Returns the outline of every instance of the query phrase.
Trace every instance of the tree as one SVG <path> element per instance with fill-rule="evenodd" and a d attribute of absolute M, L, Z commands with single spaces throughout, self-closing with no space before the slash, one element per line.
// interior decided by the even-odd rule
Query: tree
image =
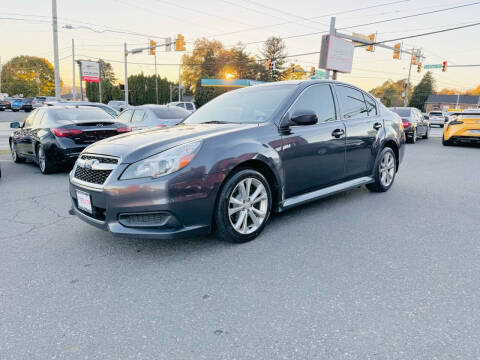
<path fill-rule="evenodd" d="M 435 86 L 435 81 L 430 71 L 428 71 L 423 77 L 419 83 L 415 87 L 409 102 L 409 106 L 418 108 L 419 110 L 423 110 L 426 101 L 429 95 L 433 94 Z"/>
<path fill-rule="evenodd" d="M 38 57 L 28 56 L 18 56 L 13 58 L 3 66 L 2 71 L 0 75 L 2 79 L 2 91 L 9 93 L 11 95 L 22 94 L 26 97 L 31 97 L 41 95 L 54 95 L 55 84 L 54 75 L 54 67 L 47 59 Z"/>
<path fill-rule="evenodd" d="M 404 100 L 402 95 L 405 91 L 406 79 L 396 81 L 390 80 L 386 81 L 381 85 L 371 90 L 370 89 L 370 93 L 381 100 L 384 105 L 388 107 L 393 106 L 403 106 Z M 409 96 L 412 92 L 411 89 Z"/>
<path fill-rule="evenodd" d="M 280 81 L 282 77 L 283 65 L 285 64 L 287 55 L 286 50 L 286 46 L 284 42 L 281 38 L 277 37 L 271 37 L 266 40 L 263 48 L 261 51 L 261 55 L 263 59 L 264 68 L 267 60 L 271 60 L 275 65 L 275 69 L 268 71 L 267 76 L 267 81 Z"/>
<path fill-rule="evenodd" d="M 293 73 L 289 68 L 282 73 L 282 77 L 281 80 L 303 80 L 307 79 L 307 74 L 305 70 L 299 65 L 295 65 Z"/>
<path fill-rule="evenodd" d="M 124 96 L 121 90 L 114 84 L 116 81 L 115 73 L 111 64 L 100 59 L 99 61 L 101 70 L 102 101 L 102 102 L 106 103 L 111 100 L 121 100 Z M 86 94 L 87 98 L 91 101 L 99 101 L 99 84 L 97 83 L 87 82 L 85 88 L 86 86 Z"/>

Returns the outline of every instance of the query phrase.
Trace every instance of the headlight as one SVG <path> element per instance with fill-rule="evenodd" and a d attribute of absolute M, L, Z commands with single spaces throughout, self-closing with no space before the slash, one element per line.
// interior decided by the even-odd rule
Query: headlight
<path fill-rule="evenodd" d="M 169 174 L 179 170 L 188 165 L 193 160 L 200 147 L 201 141 L 180 145 L 148 158 L 129 165 L 120 177 L 121 180 L 141 178 L 151 177 L 152 178 L 158 178 Z"/>

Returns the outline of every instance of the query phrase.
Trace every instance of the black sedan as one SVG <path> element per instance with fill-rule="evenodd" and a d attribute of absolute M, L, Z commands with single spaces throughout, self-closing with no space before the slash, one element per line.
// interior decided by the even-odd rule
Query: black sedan
<path fill-rule="evenodd" d="M 389 109 L 399 115 L 402 119 L 405 134 L 408 142 L 412 143 L 416 143 L 416 140 L 420 138 L 424 139 L 428 139 L 430 125 L 429 120 L 425 118 L 423 114 L 416 108 L 412 107 L 393 107 Z"/>
<path fill-rule="evenodd" d="M 34 110 L 25 120 L 22 124 L 15 122 L 11 123 L 10 127 L 16 129 L 10 136 L 9 143 L 13 160 L 17 163 L 32 160 L 38 164 L 42 173 L 47 174 L 55 171 L 59 165 L 73 164 L 82 150 L 87 146 L 99 140 L 130 131 L 130 127 L 116 121 L 116 119 L 99 108 L 75 106 L 54 106 L 52 107 L 42 107 Z"/>
<path fill-rule="evenodd" d="M 33 98 L 24 98 L 22 102 L 21 110 L 26 111 L 24 112 L 29 112 L 33 110 Z"/>
<path fill-rule="evenodd" d="M 262 230 L 272 212 L 279 212 L 335 193 L 365 185 L 372 191 L 385 192 L 392 186 L 403 155 L 405 137 L 399 117 L 387 109 L 369 94 L 348 84 L 330 81 L 298 81 L 267 84 L 228 92 L 207 103 L 175 127 L 136 131 L 95 143 L 83 151 L 70 174 L 70 194 L 74 212 L 84 221 L 118 235 L 165 239 L 215 231 L 223 239 L 234 242 L 244 242 L 254 239 Z M 374 207 L 376 201 L 386 201 L 376 197 L 371 200 Z"/>

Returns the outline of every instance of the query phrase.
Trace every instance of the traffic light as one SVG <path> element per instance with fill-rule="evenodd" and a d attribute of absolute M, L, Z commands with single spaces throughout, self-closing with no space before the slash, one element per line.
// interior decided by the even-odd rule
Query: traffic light
<path fill-rule="evenodd" d="M 442 66 L 442 71 L 445 72 L 446 72 L 447 66 L 447 61 L 443 61 Z"/>
<path fill-rule="evenodd" d="M 118 85 L 120 90 L 125 90 L 125 85 L 124 84 L 120 84 Z"/>
<path fill-rule="evenodd" d="M 272 60 L 270 59 L 268 59 L 265 65 L 265 68 L 267 71 L 272 69 Z"/>
<path fill-rule="evenodd" d="M 185 43 L 184 36 L 180 34 L 178 34 L 177 37 L 175 44 L 175 51 L 185 51 Z"/>
<path fill-rule="evenodd" d="M 411 58 L 411 64 L 413 65 L 417 65 L 417 55 L 416 50 L 413 50 Z"/>
<path fill-rule="evenodd" d="M 310 74 L 310 76 L 314 76 L 315 74 L 315 67 L 311 67 Z"/>
<path fill-rule="evenodd" d="M 417 65 L 417 72 L 420 73 L 422 68 L 422 63 L 419 62 Z"/>
<path fill-rule="evenodd" d="M 155 55 L 156 53 L 156 42 L 152 40 L 150 40 L 150 44 L 149 55 Z"/>
<path fill-rule="evenodd" d="M 290 64 L 290 70 L 292 73 L 295 72 L 295 64 L 291 63 L 293 64 Z"/>
<path fill-rule="evenodd" d="M 376 38 L 376 34 L 371 34 L 369 35 L 368 36 L 368 37 L 371 42 L 375 42 Z M 374 45 L 370 45 L 366 47 L 366 51 L 368 51 L 373 52 L 374 50 Z"/>
<path fill-rule="evenodd" d="M 393 55 L 393 59 L 400 59 L 401 53 L 401 48 L 402 44 L 400 43 L 398 43 L 394 45 L 395 51 L 394 49 Z"/>

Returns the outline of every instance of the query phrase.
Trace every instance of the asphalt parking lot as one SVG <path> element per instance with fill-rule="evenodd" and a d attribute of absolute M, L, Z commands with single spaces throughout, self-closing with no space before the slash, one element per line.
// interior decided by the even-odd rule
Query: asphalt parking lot
<path fill-rule="evenodd" d="M 0 247 L 0 359 L 471 359 L 480 357 L 480 273 L 479 218 L 480 147 L 442 147 L 440 129 L 432 129 L 432 138 L 407 145 L 406 155 L 392 190 L 377 195 L 363 188 L 350 191 L 275 216 L 258 240 L 242 245 L 221 243 L 212 236 L 185 240 L 163 241 L 115 238 L 69 215 L 68 173 L 43 176 L 34 164 L 13 164 L 6 153 L 0 155 Z"/>

